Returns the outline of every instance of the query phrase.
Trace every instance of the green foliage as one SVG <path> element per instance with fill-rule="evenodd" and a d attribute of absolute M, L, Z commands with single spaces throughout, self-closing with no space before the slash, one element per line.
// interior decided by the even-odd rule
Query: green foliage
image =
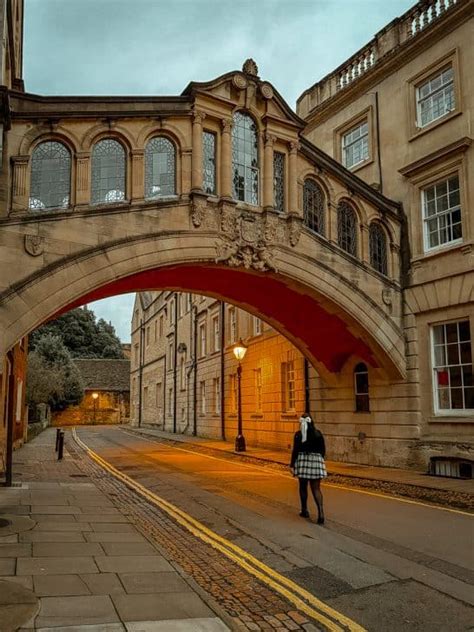
<path fill-rule="evenodd" d="M 45 334 L 49 334 L 60 337 L 66 348 L 73 357 L 84 358 L 124 358 L 120 341 L 113 326 L 102 319 L 97 320 L 93 311 L 86 308 L 77 308 L 42 326 L 30 335 L 30 350 L 36 350 L 38 342 Z"/>
<path fill-rule="evenodd" d="M 60 336 L 55 336 L 47 332 L 36 340 L 35 350 L 29 353 L 28 360 L 27 389 L 27 400 L 29 405 L 35 406 L 41 403 L 48 403 L 54 411 L 62 409 L 69 405 L 79 403 L 84 395 L 84 389 L 81 376 Z"/>

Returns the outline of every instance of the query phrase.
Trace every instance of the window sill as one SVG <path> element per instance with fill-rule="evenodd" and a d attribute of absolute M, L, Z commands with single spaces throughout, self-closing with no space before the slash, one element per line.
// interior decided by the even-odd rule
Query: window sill
<path fill-rule="evenodd" d="M 265 416 L 261 413 L 254 413 L 256 414 L 251 414 L 250 417 L 252 419 L 263 419 L 264 417 Z"/>
<path fill-rule="evenodd" d="M 282 413 L 281 416 L 282 419 L 298 419 L 298 415 L 295 413 Z"/>
<path fill-rule="evenodd" d="M 474 424 L 474 409 L 469 409 L 467 410 L 449 410 L 436 412 L 432 417 L 428 419 L 428 423 L 467 423 Z"/>
<path fill-rule="evenodd" d="M 364 168 L 368 166 L 374 162 L 373 158 L 370 157 L 365 160 L 359 163 L 358 163 L 351 167 L 344 167 L 350 171 L 351 173 L 355 173 Z"/>
<path fill-rule="evenodd" d="M 407 142 L 412 142 L 421 136 L 430 131 L 452 119 L 462 114 L 462 110 L 457 109 L 433 121 L 422 128 L 418 127 L 413 127 L 410 135 Z"/>
<path fill-rule="evenodd" d="M 472 242 L 465 242 L 461 239 L 462 240 L 457 240 L 441 246 L 428 250 L 425 252 L 416 256 L 412 257 L 411 262 L 412 266 L 414 264 L 423 262 L 424 260 L 428 260 L 435 257 L 444 255 L 444 254 L 458 250 L 466 249 L 470 252 L 472 246 Z"/>

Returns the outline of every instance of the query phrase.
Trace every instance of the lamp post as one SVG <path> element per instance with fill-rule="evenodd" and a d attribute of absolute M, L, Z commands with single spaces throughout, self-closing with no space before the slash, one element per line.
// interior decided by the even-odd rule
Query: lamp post
<path fill-rule="evenodd" d="M 99 396 L 97 392 L 93 392 L 92 394 L 93 402 L 93 424 L 97 423 L 96 422 L 96 414 L 97 400 Z"/>
<path fill-rule="evenodd" d="M 235 442 L 235 451 L 238 452 L 246 451 L 246 446 L 245 439 L 243 435 L 242 424 L 242 414 L 241 391 L 241 381 L 242 369 L 241 362 L 244 358 L 247 350 L 247 346 L 243 342 L 241 338 L 240 341 L 234 346 L 233 351 L 234 355 L 239 362 L 237 370 L 238 394 L 238 433 Z"/>

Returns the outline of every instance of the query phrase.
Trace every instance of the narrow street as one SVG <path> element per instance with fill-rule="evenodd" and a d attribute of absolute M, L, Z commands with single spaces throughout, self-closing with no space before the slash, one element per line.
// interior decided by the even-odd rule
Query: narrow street
<path fill-rule="evenodd" d="M 372 632 L 447 630 L 469 630 L 474 626 L 472 585 L 474 581 L 472 516 L 462 511 L 439 508 L 416 502 L 386 497 L 361 491 L 324 485 L 326 526 L 316 526 L 314 505 L 310 505 L 311 520 L 304 520 L 298 516 L 297 484 L 293 477 L 260 466 L 234 462 L 193 452 L 192 447 L 180 448 L 149 440 L 118 428 L 106 427 L 80 428 L 76 434 L 84 444 L 113 466 L 157 495 L 185 512 L 214 532 L 243 549 L 276 571 L 291 579 L 333 608 Z"/>

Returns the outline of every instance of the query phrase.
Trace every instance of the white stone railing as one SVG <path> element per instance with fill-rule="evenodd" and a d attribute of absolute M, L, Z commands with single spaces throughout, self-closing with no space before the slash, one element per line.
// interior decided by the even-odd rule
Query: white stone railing
<path fill-rule="evenodd" d="M 457 4 L 458 0 L 422 0 L 405 14 L 401 19 L 400 30 L 401 40 L 412 38 L 429 26 L 455 5 Z"/>
<path fill-rule="evenodd" d="M 368 46 L 351 58 L 346 66 L 337 75 L 337 89 L 343 88 L 353 81 L 356 80 L 376 63 L 376 42 L 372 41 Z"/>

